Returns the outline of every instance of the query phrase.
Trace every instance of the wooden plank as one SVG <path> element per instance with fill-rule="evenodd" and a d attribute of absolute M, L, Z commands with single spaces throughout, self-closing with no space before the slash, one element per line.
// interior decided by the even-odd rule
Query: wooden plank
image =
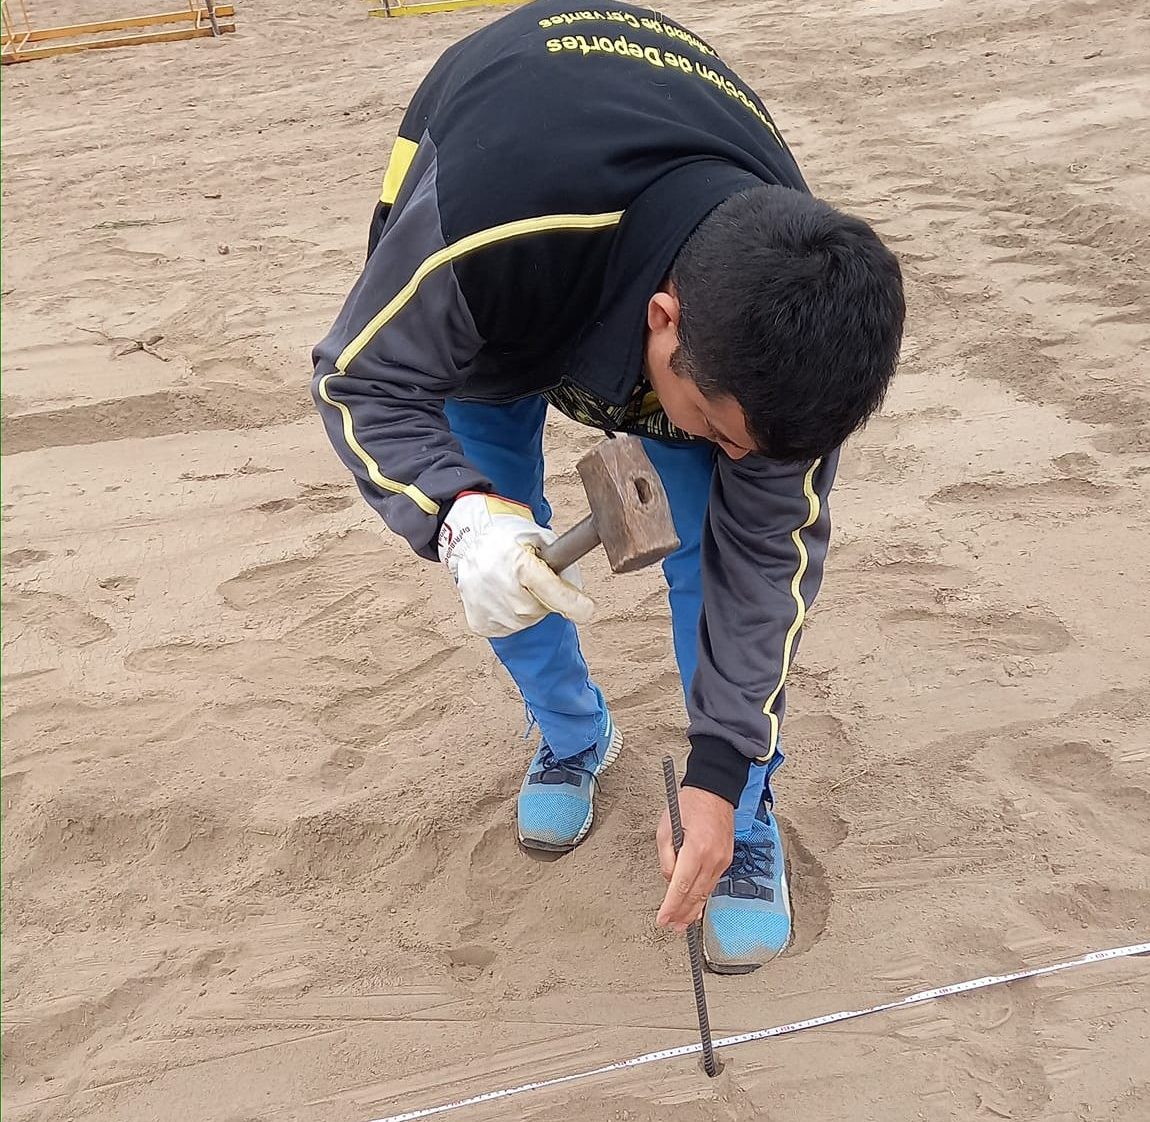
<path fill-rule="evenodd" d="M 30 30 L 26 41 L 35 42 L 91 35 L 112 31 L 165 24 L 190 22 L 208 24 L 208 10 L 201 7 L 194 11 L 190 9 L 140 16 Z M 234 5 L 216 5 L 215 10 L 217 17 L 229 17 L 235 14 Z"/>
<path fill-rule="evenodd" d="M 467 8 L 483 6 L 518 6 L 516 0 L 433 0 L 433 2 L 409 4 L 405 3 L 397 3 L 389 8 L 383 7 L 369 9 L 368 15 L 380 17 L 399 17 L 452 12 Z"/>
<path fill-rule="evenodd" d="M 92 40 L 3 52 L 0 61 L 4 65 L 90 50 L 118 48 L 140 44 L 170 42 L 203 37 L 213 37 L 211 26 L 205 26 Z M 220 32 L 235 32 L 235 23 L 220 23 Z"/>

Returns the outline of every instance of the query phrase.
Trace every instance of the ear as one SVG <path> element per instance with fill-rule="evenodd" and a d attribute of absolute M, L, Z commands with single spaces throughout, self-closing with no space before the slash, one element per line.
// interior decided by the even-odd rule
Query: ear
<path fill-rule="evenodd" d="M 674 291 L 667 291 L 659 290 L 649 300 L 647 312 L 647 321 L 650 331 L 657 334 L 666 331 L 669 327 L 677 333 L 680 317 L 680 304 Z"/>

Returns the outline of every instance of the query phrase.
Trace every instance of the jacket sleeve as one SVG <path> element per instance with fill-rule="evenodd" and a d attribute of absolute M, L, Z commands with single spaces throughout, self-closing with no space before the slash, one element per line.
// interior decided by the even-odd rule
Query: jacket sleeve
<path fill-rule="evenodd" d="M 491 490 L 491 484 L 467 462 L 443 415 L 445 399 L 464 382 L 462 371 L 483 345 L 453 269 L 455 249 L 444 242 L 436 189 L 436 163 L 433 146 L 421 145 L 408 171 L 398 205 L 376 212 L 383 229 L 373 229 L 373 244 L 365 267 L 328 335 L 314 348 L 313 396 L 337 454 L 354 475 L 361 493 L 392 530 L 404 536 L 420 556 L 437 559 L 436 540 L 442 513 L 457 494 L 466 490 Z"/>
<path fill-rule="evenodd" d="M 828 499 L 838 461 L 838 452 L 813 463 L 790 465 L 754 455 L 737 461 L 718 455 L 702 542 L 703 609 L 699 641 L 699 662 L 689 696 L 691 750 L 683 783 L 718 794 L 737 806 L 752 761 L 767 764 L 778 750 L 787 675 L 796 653 L 803 623 L 821 582 L 830 529 Z"/>

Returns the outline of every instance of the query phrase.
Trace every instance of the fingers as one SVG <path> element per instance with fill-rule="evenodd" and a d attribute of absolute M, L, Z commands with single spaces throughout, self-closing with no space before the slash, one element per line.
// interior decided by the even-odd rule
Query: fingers
<path fill-rule="evenodd" d="M 670 883 L 657 918 L 658 923 L 680 933 L 701 916 L 710 894 L 731 860 L 734 832 L 734 806 L 717 795 L 691 787 L 680 790 L 680 807 L 683 823 L 684 843 L 676 859 L 672 843 L 669 816 L 665 811 L 657 836 L 661 871 Z"/>
<path fill-rule="evenodd" d="M 550 611 L 560 614 L 578 624 L 588 622 L 592 617 L 595 605 L 584 593 L 557 574 L 544 562 L 527 549 L 523 551 L 524 562 L 520 567 L 519 577 L 521 585 Z"/>
<path fill-rule="evenodd" d="M 657 918 L 657 924 L 667 926 L 680 933 L 701 916 L 714 882 L 711 878 L 709 868 L 702 864 L 702 854 L 688 842 L 684 844 L 674 864 L 669 886 Z"/>
<path fill-rule="evenodd" d="M 671 881 L 675 865 L 676 857 L 674 850 L 669 812 L 664 810 L 656 835 L 658 856 L 662 876 L 667 882 Z"/>

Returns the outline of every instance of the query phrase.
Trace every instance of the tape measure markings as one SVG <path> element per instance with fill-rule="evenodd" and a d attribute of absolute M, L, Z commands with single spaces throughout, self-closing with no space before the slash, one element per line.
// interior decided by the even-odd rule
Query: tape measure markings
<path fill-rule="evenodd" d="M 782 1025 L 721 1038 L 713 1042 L 714 1049 L 719 1049 L 782 1036 L 984 988 L 1053 974 L 1077 967 L 1114 959 L 1150 955 L 1150 941 L 1127 946 L 1090 952 L 1074 959 L 1006 974 L 992 975 L 916 992 L 905 997 L 855 1010 L 845 1010 Z M 467 1107 L 480 1105 L 513 1096 L 655 1063 L 701 1053 L 702 1043 L 694 1043 L 648 1053 L 583 1071 L 486 1092 L 467 1098 L 375 1119 L 371 1122 L 412 1122 Z"/>

